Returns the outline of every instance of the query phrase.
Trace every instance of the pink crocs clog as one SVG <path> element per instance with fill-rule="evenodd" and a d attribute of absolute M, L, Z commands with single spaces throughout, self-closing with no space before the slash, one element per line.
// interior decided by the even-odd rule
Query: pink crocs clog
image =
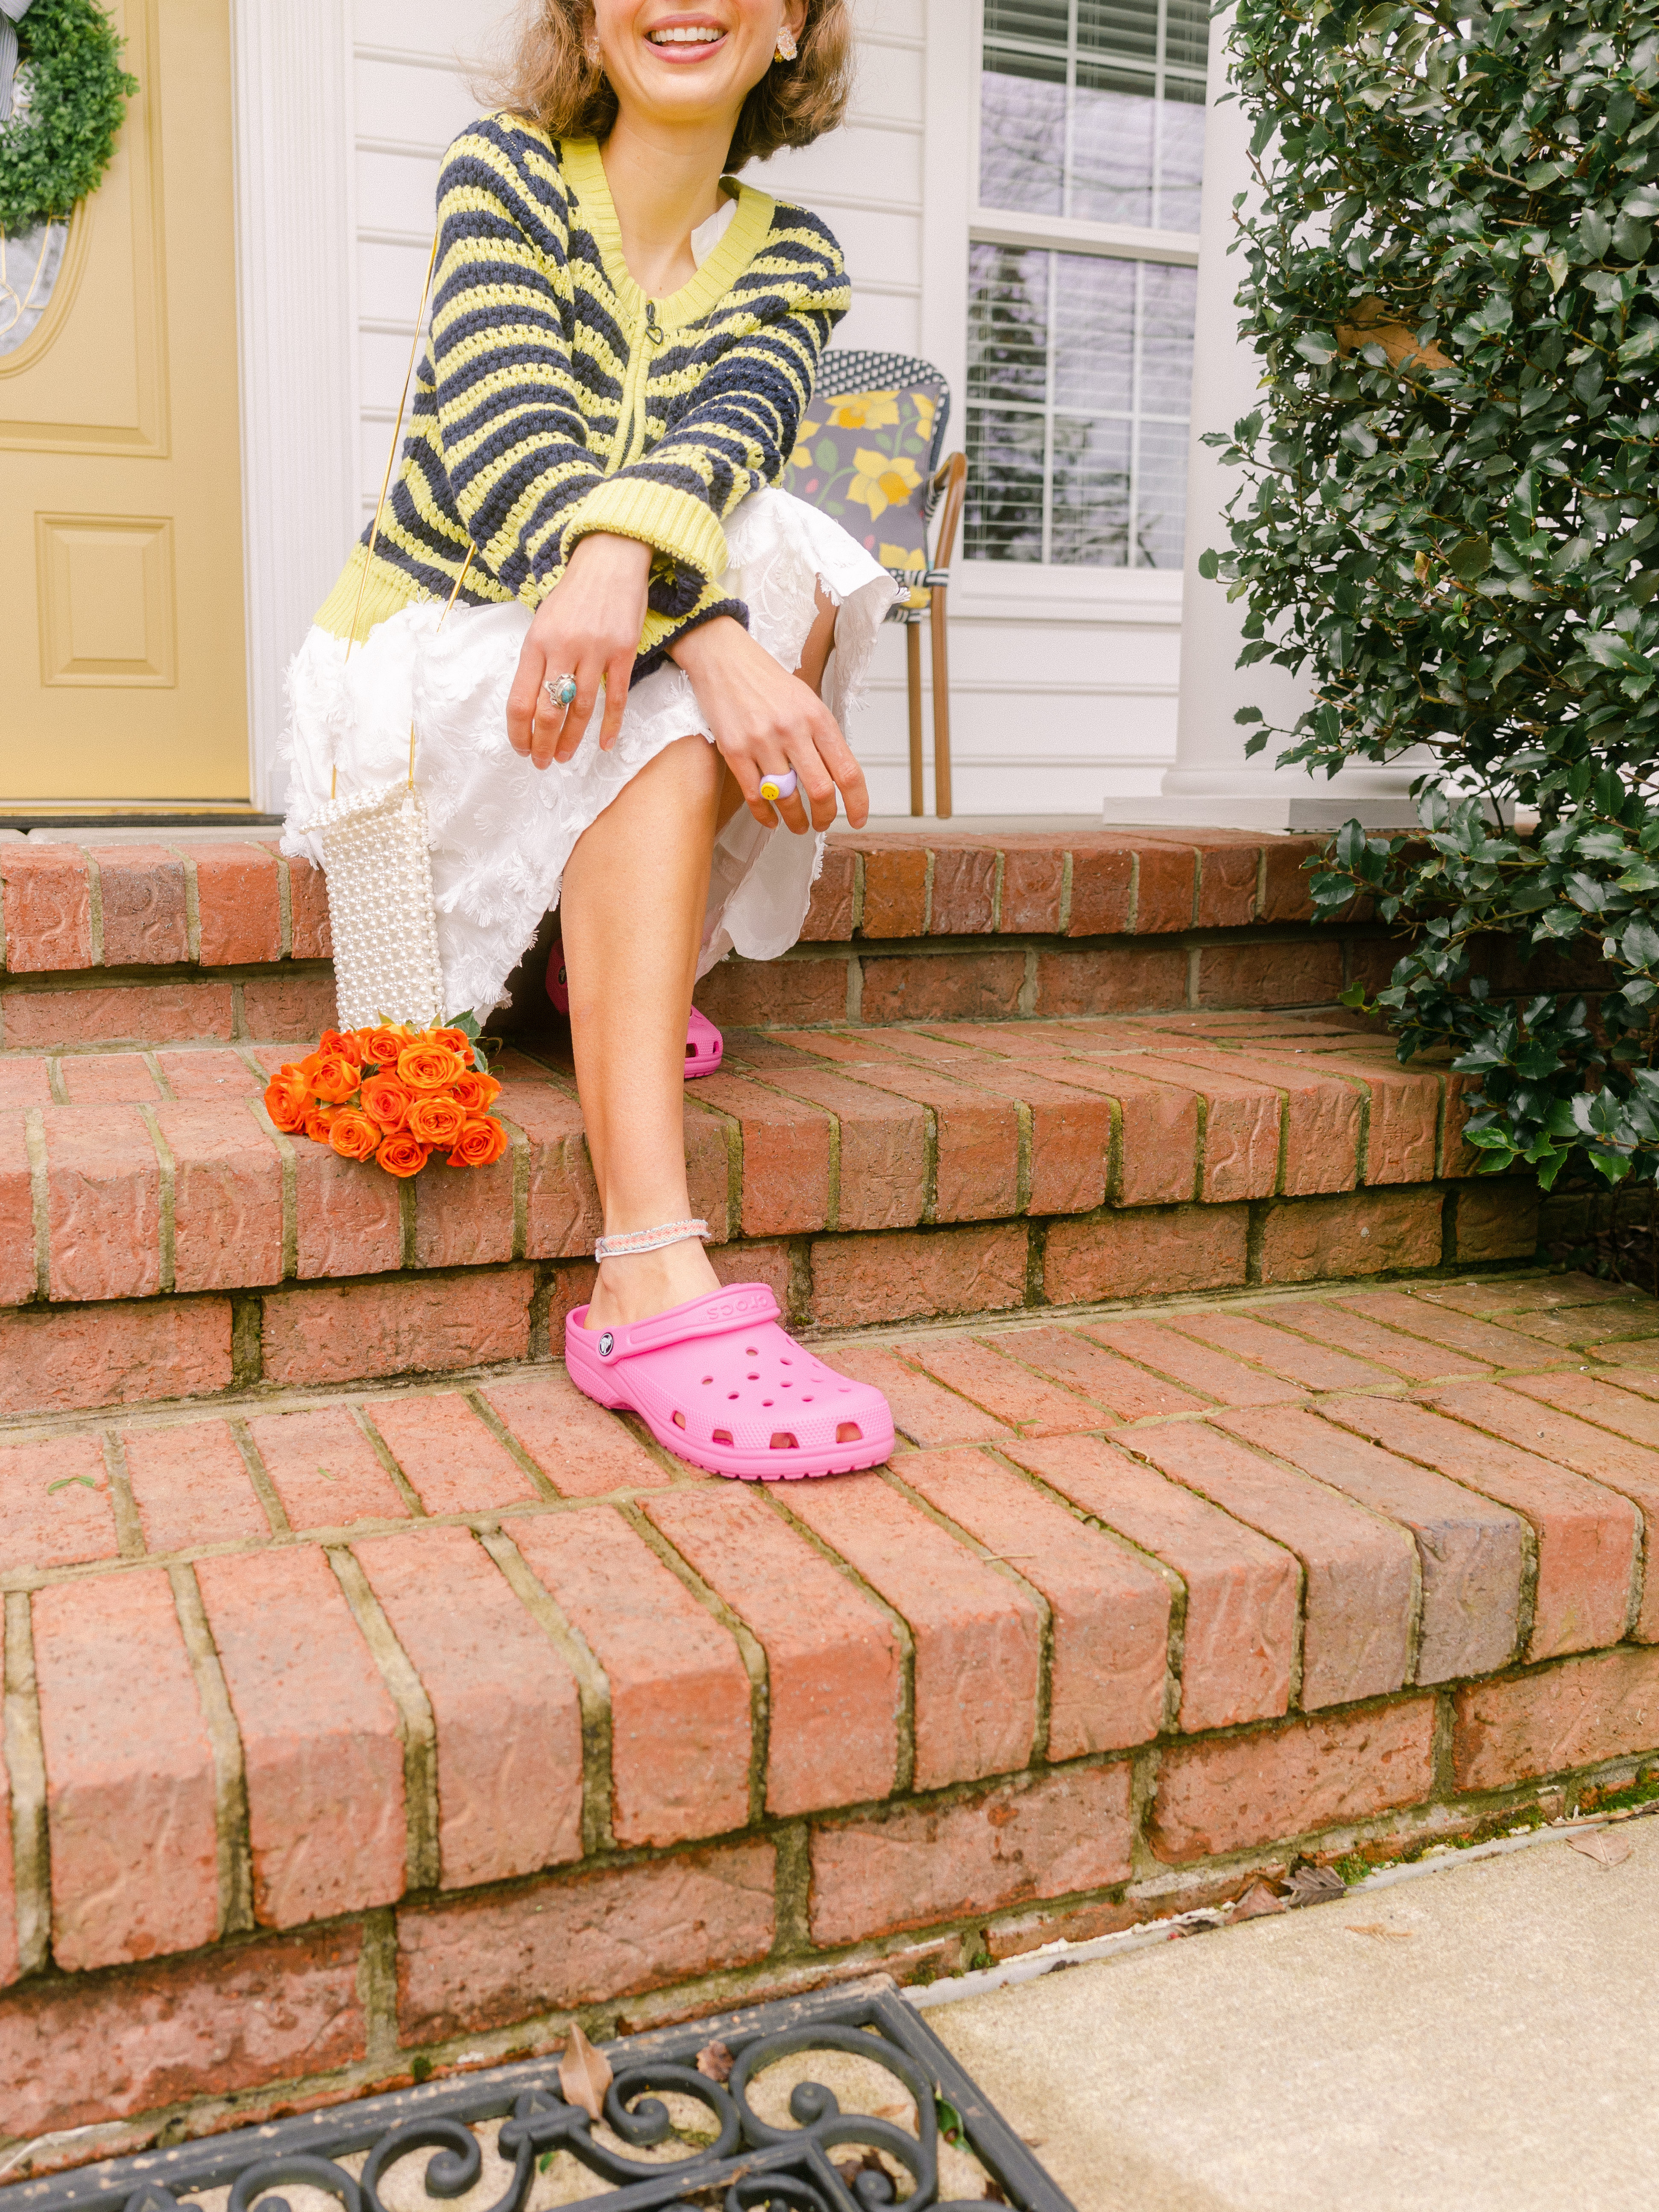
<path fill-rule="evenodd" d="M 684 1073 L 687 1080 L 712 1073 L 720 1066 L 723 1056 L 723 1037 L 719 1030 L 694 1006 L 689 1016 Z"/>
<path fill-rule="evenodd" d="M 710 1074 L 719 1068 L 723 1058 L 723 1036 L 717 1028 L 694 1007 L 689 1018 L 685 1060 L 685 1079 L 689 1080 Z M 556 1012 L 568 1016 L 569 997 L 562 942 L 555 941 L 546 972 L 546 992 Z"/>
<path fill-rule="evenodd" d="M 572 1310 L 566 1322 L 567 1371 L 579 1388 L 604 1407 L 636 1412 L 665 1449 L 712 1474 L 746 1480 L 795 1480 L 873 1468 L 890 1458 L 895 1440 L 890 1410 L 880 1390 L 836 1374 L 778 1327 L 779 1307 L 767 1285 L 751 1283 L 732 1285 L 625 1327 L 594 1332 L 584 1327 L 586 1306 Z"/>

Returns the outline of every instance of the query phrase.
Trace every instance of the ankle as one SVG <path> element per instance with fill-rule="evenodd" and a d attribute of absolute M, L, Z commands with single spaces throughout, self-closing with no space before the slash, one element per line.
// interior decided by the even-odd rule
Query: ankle
<path fill-rule="evenodd" d="M 647 1318 L 719 1288 L 719 1280 L 700 1242 L 690 1241 L 651 1252 L 603 1260 L 585 1324 L 590 1329 L 614 1327 Z"/>

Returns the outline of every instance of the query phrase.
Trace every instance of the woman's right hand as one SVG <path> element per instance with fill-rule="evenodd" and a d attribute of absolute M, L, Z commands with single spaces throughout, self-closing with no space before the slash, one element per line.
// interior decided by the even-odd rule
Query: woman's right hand
<path fill-rule="evenodd" d="M 717 615 L 686 633 L 670 648 L 671 655 L 690 677 L 699 704 L 757 821 L 769 830 L 780 817 L 796 834 L 828 829 L 836 818 L 836 790 L 841 791 L 850 825 L 860 828 L 868 817 L 868 793 L 862 771 L 833 716 L 812 687 L 788 672 L 732 617 Z M 797 793 L 775 803 L 760 797 L 761 778 L 793 768 L 799 779 Z"/>
<path fill-rule="evenodd" d="M 514 750 L 541 769 L 573 758 L 586 731 L 603 682 L 605 707 L 599 742 L 607 750 L 617 741 L 645 618 L 652 548 L 640 540 L 598 532 L 579 540 L 561 580 L 533 615 L 507 700 L 507 732 Z M 544 685 L 567 673 L 575 678 L 576 695 L 567 710 L 556 706 Z"/>

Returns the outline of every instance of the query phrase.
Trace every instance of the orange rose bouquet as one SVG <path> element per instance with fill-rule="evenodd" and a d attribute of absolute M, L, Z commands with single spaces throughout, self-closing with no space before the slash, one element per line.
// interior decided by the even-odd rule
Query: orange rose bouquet
<path fill-rule="evenodd" d="M 326 1030 L 313 1053 L 278 1070 L 264 1094 L 266 1109 L 278 1130 L 322 1143 L 348 1160 L 373 1161 L 389 1173 L 404 1178 L 421 1172 L 434 1152 L 443 1152 L 451 1167 L 483 1167 L 495 1163 L 508 1149 L 507 1132 L 490 1109 L 502 1086 L 489 1073 L 474 1021 L 468 1016 L 459 1024 L 423 1030 L 386 1024 L 347 1032 Z"/>

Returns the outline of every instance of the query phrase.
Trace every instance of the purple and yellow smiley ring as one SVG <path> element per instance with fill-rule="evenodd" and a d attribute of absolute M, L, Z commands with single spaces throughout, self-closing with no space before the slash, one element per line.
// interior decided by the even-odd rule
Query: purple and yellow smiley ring
<path fill-rule="evenodd" d="M 759 796 L 764 799 L 775 803 L 793 797 L 798 788 L 798 777 L 793 769 L 778 774 L 769 774 L 763 777 L 759 786 Z"/>

